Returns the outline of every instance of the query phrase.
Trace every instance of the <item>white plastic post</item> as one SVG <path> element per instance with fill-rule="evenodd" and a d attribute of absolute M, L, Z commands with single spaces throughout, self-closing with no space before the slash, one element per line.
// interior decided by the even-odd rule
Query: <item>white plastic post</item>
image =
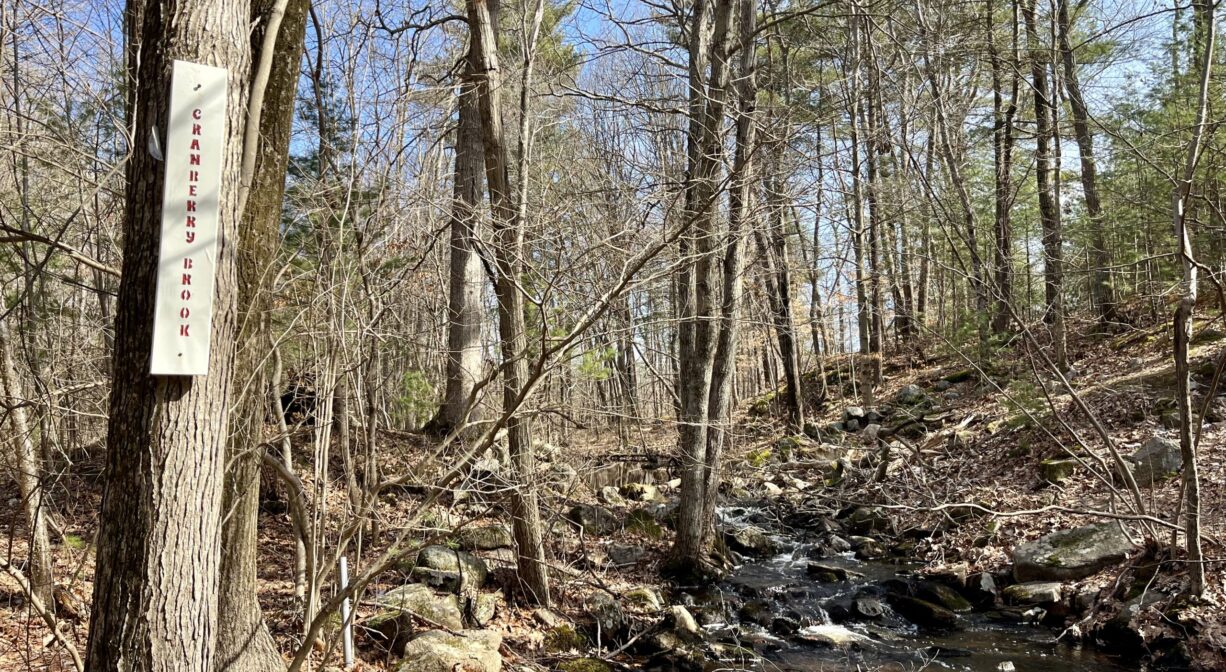
<path fill-rule="evenodd" d="M 345 670 L 353 667 L 353 647 L 352 628 L 350 608 L 350 601 L 347 596 L 343 601 L 341 607 L 343 638 L 343 656 Z M 346 556 L 340 556 L 340 586 L 342 591 L 348 588 L 348 571 L 347 560 Z"/>

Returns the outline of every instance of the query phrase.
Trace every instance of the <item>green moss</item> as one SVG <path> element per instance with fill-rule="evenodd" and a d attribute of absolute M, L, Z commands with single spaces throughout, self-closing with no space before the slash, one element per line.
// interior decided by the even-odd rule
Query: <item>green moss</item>
<path fill-rule="evenodd" d="M 544 645 L 548 652 L 561 652 L 573 650 L 580 650 L 586 647 L 587 641 L 585 637 L 571 626 L 566 624 L 562 624 L 555 627 L 546 634 Z"/>
<path fill-rule="evenodd" d="M 75 550 L 83 550 L 87 548 L 89 544 L 86 540 L 79 536 L 70 534 L 65 534 L 63 537 L 63 541 L 66 546 Z"/>
<path fill-rule="evenodd" d="M 1098 528 L 1089 526 L 1082 528 L 1074 528 L 1052 540 L 1052 546 L 1053 550 L 1047 558 L 1048 564 L 1061 568 L 1078 565 L 1081 563 L 1071 555 L 1098 534 Z"/>
<path fill-rule="evenodd" d="M 1205 329 L 1194 335 L 1189 344 L 1194 346 L 1219 341 L 1226 337 L 1226 333 L 1215 329 Z"/>
<path fill-rule="evenodd" d="M 558 672 L 611 672 L 612 668 L 606 663 L 598 659 L 590 658 L 581 658 L 565 661 L 559 664 L 557 668 Z"/>
<path fill-rule="evenodd" d="M 630 513 L 625 523 L 625 529 L 635 533 L 641 534 L 653 539 L 660 539 L 663 535 L 663 530 L 661 526 L 648 511 L 642 509 L 638 509 Z"/>
<path fill-rule="evenodd" d="M 746 457 L 750 465 L 755 468 L 762 468 L 768 463 L 774 453 L 770 447 L 748 452 Z"/>
<path fill-rule="evenodd" d="M 974 368 L 966 368 L 954 372 L 943 377 L 943 380 L 955 384 L 963 382 L 977 378 L 978 374 Z"/>

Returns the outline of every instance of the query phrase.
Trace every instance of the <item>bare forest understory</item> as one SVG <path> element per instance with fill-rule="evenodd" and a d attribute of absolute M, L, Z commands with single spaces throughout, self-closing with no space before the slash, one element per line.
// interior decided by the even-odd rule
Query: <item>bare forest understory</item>
<path fill-rule="evenodd" d="M 1091 649 L 1119 656 L 1120 669 L 1221 669 L 1226 663 L 1226 596 L 1222 593 L 1226 545 L 1226 396 L 1210 402 L 1201 446 L 1202 512 L 1209 589 L 1201 600 L 1187 600 L 1184 556 L 1168 546 L 1176 527 L 1158 512 L 1176 511 L 1181 480 L 1164 473 L 1142 490 L 1148 515 L 1127 514 L 1119 478 L 1099 478 L 1106 451 L 1089 420 L 1055 379 L 1025 387 L 1031 360 L 1024 347 L 982 372 L 955 355 L 921 352 L 887 359 L 876 406 L 855 393 L 857 356 L 830 357 L 825 366 L 830 398 L 812 414 L 805 435 L 788 435 L 773 394 L 745 400 L 737 414 L 719 497 L 726 512 L 753 511 L 750 523 L 729 514 L 720 524 L 729 573 L 782 555 L 799 562 L 815 584 L 854 585 L 852 560 L 907 569 L 850 605 L 873 616 L 867 595 L 880 595 L 886 617 L 904 620 L 903 633 L 946 632 L 993 623 L 1027 624 L 1035 661 Z M 443 472 L 418 468 L 437 443 L 425 434 L 387 433 L 380 437 L 393 486 L 381 494 L 375 516 L 377 533 L 362 540 L 350 571 L 381 555 L 409 517 L 418 520 L 400 557 L 361 593 L 355 609 L 357 669 L 442 670 L 413 657 L 413 634 L 434 630 L 473 637 L 496 633 L 455 657 L 471 670 L 506 670 L 867 669 L 998 669 L 963 662 L 971 651 L 916 649 L 914 660 L 888 659 L 874 650 L 891 641 L 871 618 L 840 613 L 837 599 L 824 608 L 825 622 L 758 603 L 764 594 L 732 580 L 717 603 L 694 586 L 665 578 L 679 485 L 668 459 L 677 433 L 671 422 L 629 427 L 630 449 L 611 427 L 574 430 L 561 445 L 543 445 L 540 484 L 555 602 L 550 610 L 526 604 L 515 578 L 513 544 L 495 450 L 469 468 L 461 484 L 430 503 L 430 485 Z M 1114 336 L 1086 335 L 1071 339 L 1072 385 L 1120 451 L 1129 456 L 1155 438 L 1172 439 L 1169 328 L 1159 325 Z M 102 472 L 100 456 L 82 453 L 48 495 L 64 516 L 55 522 L 54 566 L 63 580 L 57 600 L 62 632 L 79 648 L 86 639 Z M 302 644 L 301 598 L 295 595 L 295 536 L 285 483 L 266 467 L 262 480 L 258 569 L 259 603 L 286 662 Z M 1149 523 L 1149 541 L 1079 573 L 1021 576 L 1015 557 L 1018 547 L 1051 533 L 1116 520 L 1138 541 Z M 0 578 L 0 669 L 73 670 L 70 660 L 9 575 Z M 1191 350 L 1195 381 L 1207 389 L 1223 353 L 1221 332 L 1209 327 Z M 305 664 L 333 669 L 340 665 L 339 618 L 321 631 Z M 3 525 L 18 531 L 24 525 L 17 491 L 5 488 Z M 433 544 L 460 558 L 458 574 L 417 552 Z M 333 473 L 330 495 L 345 506 L 344 474 Z M 795 650 L 793 642 L 820 664 L 794 666 Z M 21 532 L 11 535 L 10 557 L 22 557 Z M 807 393 L 819 380 L 812 370 L 805 375 Z"/>

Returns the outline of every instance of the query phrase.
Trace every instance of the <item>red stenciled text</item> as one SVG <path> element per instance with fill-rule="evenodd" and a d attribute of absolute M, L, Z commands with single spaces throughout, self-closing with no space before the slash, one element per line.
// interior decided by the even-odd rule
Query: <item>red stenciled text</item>
<path fill-rule="evenodd" d="M 191 315 L 192 281 L 192 271 L 194 263 L 194 250 L 189 250 L 183 261 L 180 283 L 180 307 L 177 315 L 184 322 L 179 325 L 179 337 L 190 338 L 188 319 Z M 185 242 L 189 245 L 196 243 L 197 231 L 197 222 L 194 214 L 197 210 L 197 200 L 199 181 L 199 171 L 192 167 L 188 172 L 186 191 L 185 209 L 187 213 L 184 224 Z M 201 149 L 200 140 L 202 133 L 202 111 L 198 108 L 192 111 L 193 124 L 188 158 L 190 166 L 199 166 Z"/>

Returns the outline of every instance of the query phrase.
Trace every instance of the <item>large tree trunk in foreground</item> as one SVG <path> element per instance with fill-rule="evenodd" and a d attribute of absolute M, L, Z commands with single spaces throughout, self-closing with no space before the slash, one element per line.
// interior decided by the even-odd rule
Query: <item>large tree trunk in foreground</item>
<path fill-rule="evenodd" d="M 704 74 L 708 58 L 705 16 L 708 10 L 705 2 L 696 4 L 691 25 L 690 62 L 690 123 L 687 152 L 689 162 L 685 198 L 686 214 L 691 228 L 683 242 L 682 253 L 695 257 L 683 265 L 679 282 L 679 372 L 680 400 L 679 455 L 681 462 L 680 506 L 672 562 L 674 568 L 697 575 L 707 563 L 707 535 L 705 513 L 715 493 L 706 489 L 709 460 L 710 409 L 717 342 L 716 302 L 717 264 L 716 176 L 718 171 L 728 79 L 726 49 L 731 0 L 716 0 L 709 50 L 710 76 Z"/>
<path fill-rule="evenodd" d="M 265 624 L 257 597 L 257 541 L 259 489 L 263 432 L 268 410 L 267 395 L 272 344 L 269 320 L 272 275 L 279 235 L 289 144 L 309 0 L 287 0 L 277 33 L 260 116 L 260 143 L 255 159 L 250 190 L 243 215 L 243 233 L 238 254 L 239 346 L 235 364 L 235 411 L 230 434 L 223 511 L 221 579 L 218 594 L 220 612 L 226 616 L 218 622 L 216 672 L 275 672 L 286 667 Z M 259 22 L 251 40 L 253 53 L 260 53 L 277 0 L 256 0 L 251 16 Z"/>
<path fill-rule="evenodd" d="M 90 671 L 213 672 L 217 631 L 223 468 L 237 321 L 236 261 L 241 140 L 247 97 L 249 58 L 249 6 L 247 2 L 150 0 L 142 15 L 140 31 L 138 90 L 133 137 L 142 139 L 128 161 L 122 278 L 116 309 L 116 333 L 108 436 L 107 479 L 102 504 L 87 664 Z M 204 377 L 150 376 L 149 369 L 164 180 L 163 165 L 144 149 L 146 139 L 167 128 L 170 77 L 174 58 L 229 68 L 226 116 L 224 142 L 211 150 L 222 154 L 214 303 L 209 371 Z"/>

